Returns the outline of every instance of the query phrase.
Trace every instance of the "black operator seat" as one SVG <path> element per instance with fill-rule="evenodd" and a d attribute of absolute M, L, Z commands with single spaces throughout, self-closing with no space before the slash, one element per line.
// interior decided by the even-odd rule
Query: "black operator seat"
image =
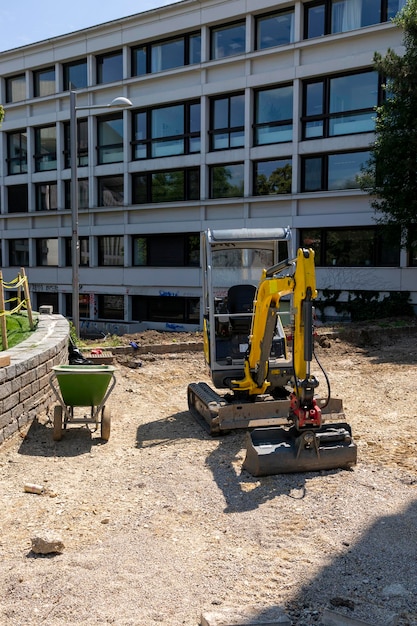
<path fill-rule="evenodd" d="M 245 333 L 249 334 L 251 326 L 253 307 L 253 303 L 256 292 L 256 286 L 249 284 L 241 284 L 231 286 L 228 291 L 228 310 L 231 315 L 247 313 L 245 316 L 234 317 L 230 317 L 230 323 L 234 331 L 241 333 Z"/>

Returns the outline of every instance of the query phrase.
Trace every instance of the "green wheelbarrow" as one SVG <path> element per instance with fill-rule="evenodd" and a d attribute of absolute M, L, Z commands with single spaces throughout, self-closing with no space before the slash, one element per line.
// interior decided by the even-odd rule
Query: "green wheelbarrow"
<path fill-rule="evenodd" d="M 93 424 L 95 431 L 101 428 L 101 438 L 106 441 L 110 438 L 111 422 L 111 416 L 110 409 L 105 404 L 116 383 L 115 375 L 116 367 L 109 365 L 59 365 L 53 367 L 50 379 L 50 385 L 59 403 L 54 407 L 53 426 L 53 439 L 57 441 L 61 440 L 63 429 L 67 428 L 68 424 Z M 75 411 L 75 407 L 90 407 L 89 415 L 79 415 L 80 411 Z"/>

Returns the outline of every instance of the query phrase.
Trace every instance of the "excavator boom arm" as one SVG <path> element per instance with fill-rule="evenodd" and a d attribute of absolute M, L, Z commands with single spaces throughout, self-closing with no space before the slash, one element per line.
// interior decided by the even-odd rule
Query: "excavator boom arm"
<path fill-rule="evenodd" d="M 310 249 L 299 249 L 295 261 L 278 266 L 278 271 L 284 267 L 295 266 L 294 274 L 290 276 L 276 276 L 273 268 L 264 270 L 256 294 L 254 304 L 254 312 L 247 356 L 245 360 L 244 377 L 240 380 L 233 381 L 234 389 L 247 391 L 251 395 L 264 393 L 267 389 L 269 384 L 267 380 L 268 370 L 268 358 L 270 351 L 273 332 L 282 297 L 292 294 L 294 321 L 293 350 L 293 360 L 295 376 L 300 379 L 305 379 L 307 372 L 307 364 L 311 359 L 312 348 L 311 301 L 317 297 L 314 262 L 314 251 Z"/>

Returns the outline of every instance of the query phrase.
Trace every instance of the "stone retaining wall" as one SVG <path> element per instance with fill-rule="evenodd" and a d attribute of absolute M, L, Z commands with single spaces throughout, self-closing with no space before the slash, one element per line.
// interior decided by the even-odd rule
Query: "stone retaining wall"
<path fill-rule="evenodd" d="M 39 315 L 39 321 L 36 331 L 27 339 L 15 347 L 0 353 L 1 356 L 10 355 L 10 365 L 0 368 L 0 444 L 43 411 L 47 410 L 54 396 L 49 384 L 51 366 L 68 363 L 68 349 L 69 327 L 68 321 L 62 315 Z"/>

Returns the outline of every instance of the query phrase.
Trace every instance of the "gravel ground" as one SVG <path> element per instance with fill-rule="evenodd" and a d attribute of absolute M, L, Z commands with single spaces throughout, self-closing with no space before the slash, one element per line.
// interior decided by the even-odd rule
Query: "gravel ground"
<path fill-rule="evenodd" d="M 417 352 L 416 333 L 394 339 L 384 335 L 360 345 L 323 336 L 316 350 L 332 384 L 333 395 L 343 398 L 345 411 L 358 445 L 359 464 L 352 470 L 253 478 L 241 468 L 244 457 L 244 432 L 213 439 L 190 417 L 185 399 L 188 382 L 206 381 L 202 353 L 143 354 L 134 358 L 118 357 L 117 385 L 111 395 L 112 433 L 107 444 L 85 427 L 71 425 L 60 442 L 52 442 L 51 414 L 40 416 L 25 433 L 18 434 L 0 447 L 0 501 L 2 509 L 0 547 L 0 623 L 9 626 L 92 624 L 197 626 L 206 612 L 251 608 L 259 621 L 267 622 L 281 606 L 295 626 L 322 625 L 326 609 L 377 625 L 417 626 L 417 537 L 416 374 Z M 48 530 L 59 534 L 66 546 L 62 554 L 40 556 L 31 551 L 31 537 Z M 44 485 L 44 494 L 24 493 L 23 485 L 28 482 Z"/>

